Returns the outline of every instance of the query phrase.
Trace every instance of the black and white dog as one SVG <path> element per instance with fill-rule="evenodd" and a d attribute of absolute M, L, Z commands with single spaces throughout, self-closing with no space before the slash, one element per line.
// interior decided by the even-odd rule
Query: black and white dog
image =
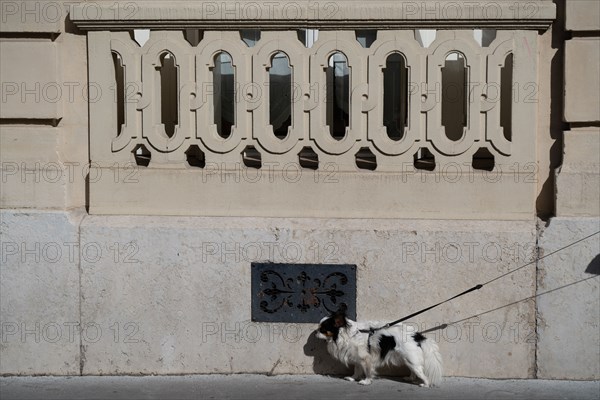
<path fill-rule="evenodd" d="M 329 353 L 348 367 L 354 366 L 354 375 L 344 378 L 350 381 L 356 381 L 360 384 L 367 385 L 371 384 L 377 368 L 386 365 L 405 365 L 411 370 L 411 379 L 419 378 L 421 382 L 419 386 L 426 387 L 440 384 L 442 377 L 442 362 L 438 347 L 436 343 L 417 332 L 409 332 L 406 326 L 398 324 L 388 328 L 377 330 L 371 335 L 367 332 L 360 331 L 384 326 L 384 323 L 370 322 L 358 323 L 347 318 L 344 312 L 339 311 L 321 320 L 316 336 L 327 341 L 327 348 Z"/>

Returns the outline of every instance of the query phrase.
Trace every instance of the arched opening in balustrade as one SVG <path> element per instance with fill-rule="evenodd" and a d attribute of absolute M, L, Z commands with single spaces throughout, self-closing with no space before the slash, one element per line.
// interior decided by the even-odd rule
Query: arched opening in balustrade
<path fill-rule="evenodd" d="M 425 148 L 419 148 L 413 156 L 413 165 L 415 169 L 430 171 L 435 170 L 436 166 L 436 161 L 434 156 L 429 149 Z"/>
<path fill-rule="evenodd" d="M 376 41 L 377 37 L 377 30 L 356 30 L 355 33 L 356 39 L 363 48 L 370 48 L 372 44 Z"/>
<path fill-rule="evenodd" d="M 287 137 L 289 129 L 292 125 L 292 71 L 288 56 L 282 52 L 275 53 L 271 60 L 271 66 L 269 69 L 269 124 L 272 126 L 274 135 L 279 139 L 283 139 Z"/>
<path fill-rule="evenodd" d="M 262 166 L 262 156 L 260 152 L 253 146 L 246 146 L 242 152 L 242 160 L 245 166 L 251 168 L 260 169 Z"/>
<path fill-rule="evenodd" d="M 314 170 L 318 169 L 319 165 L 319 160 L 318 156 L 310 146 L 305 146 L 307 147 L 303 147 L 298 155 L 299 159 L 299 163 L 301 167 Z"/>
<path fill-rule="evenodd" d="M 408 70 L 405 58 L 401 53 L 393 53 L 388 56 L 386 60 L 386 66 L 383 70 L 383 78 L 384 82 L 383 87 L 383 123 L 386 128 L 387 134 L 389 138 L 396 141 L 403 138 L 408 122 Z"/>
<path fill-rule="evenodd" d="M 414 29 L 415 40 L 419 43 L 419 45 L 424 48 L 428 48 L 435 40 L 437 36 L 437 29 Z"/>
<path fill-rule="evenodd" d="M 442 92 L 442 119 L 441 123 L 445 128 L 445 133 L 448 138 L 453 141 L 457 141 L 461 139 L 467 126 L 468 114 L 468 70 L 466 64 L 466 59 L 462 53 L 455 51 L 448 54 L 445 60 L 444 66 L 441 70 L 442 80 L 442 84 L 441 88 Z"/>
<path fill-rule="evenodd" d="M 513 91 L 513 54 L 511 53 L 506 56 L 504 65 L 501 69 L 501 77 L 500 110 L 500 124 L 503 129 L 504 136 L 508 141 L 512 141 L 512 113 Z"/>
<path fill-rule="evenodd" d="M 350 83 L 350 79 L 348 63 L 346 56 L 341 52 L 335 52 L 328 58 L 328 65 L 326 73 L 326 105 L 326 123 L 329 127 L 330 134 L 334 139 L 339 140 L 343 139 L 346 134 L 346 130 L 349 126 L 350 116 L 350 95 L 349 91 Z"/>
<path fill-rule="evenodd" d="M 198 45 L 203 38 L 204 34 L 204 31 L 199 29 L 188 28 L 183 31 L 185 40 L 192 46 L 195 47 Z"/>
<path fill-rule="evenodd" d="M 364 169 L 374 171 L 377 167 L 377 162 L 375 154 L 367 147 L 363 147 L 355 154 L 355 158 L 356 166 L 360 169 Z"/>
<path fill-rule="evenodd" d="M 151 159 L 151 153 L 144 144 L 137 144 L 132 151 L 132 152 L 136 165 L 139 166 L 148 167 L 150 163 Z"/>
<path fill-rule="evenodd" d="M 474 29 L 473 32 L 474 39 L 476 40 L 481 47 L 489 47 L 490 45 L 495 39 L 497 35 L 497 29 Z"/>
<path fill-rule="evenodd" d="M 254 47 L 261 37 L 261 33 L 260 29 L 243 29 L 239 31 L 241 40 L 249 47 Z"/>
<path fill-rule="evenodd" d="M 160 64 L 157 68 L 160 76 L 160 96 L 160 108 L 161 122 L 164 126 L 165 134 L 170 138 L 174 135 L 176 127 L 178 124 L 178 69 L 174 55 L 167 50 L 160 55 Z"/>
<path fill-rule="evenodd" d="M 495 168 L 495 158 L 493 154 L 486 148 L 479 148 L 474 154 L 472 160 L 472 169 L 491 171 Z"/>
<path fill-rule="evenodd" d="M 130 34 L 135 41 L 138 45 L 139 47 L 143 47 L 148 40 L 149 40 L 150 34 L 150 29 L 134 29 Z"/>
<path fill-rule="evenodd" d="M 228 138 L 231 134 L 232 128 L 235 124 L 235 72 L 230 54 L 226 52 L 220 52 L 215 55 L 213 71 L 213 93 L 214 123 L 217 129 L 217 133 L 223 138 Z"/>
<path fill-rule="evenodd" d="M 299 41 L 307 48 L 311 48 L 318 39 L 319 34 L 319 30 L 317 29 L 301 29 L 297 31 L 297 36 Z"/>
<path fill-rule="evenodd" d="M 206 164 L 204 152 L 200 149 L 198 145 L 191 145 L 185 152 L 187 162 L 189 166 L 194 167 L 200 168 L 204 168 Z"/>
<path fill-rule="evenodd" d="M 125 67 L 121 55 L 113 50 L 112 55 L 115 74 L 115 102 L 117 109 L 117 127 L 116 136 L 119 137 L 126 122 L 125 101 Z"/>

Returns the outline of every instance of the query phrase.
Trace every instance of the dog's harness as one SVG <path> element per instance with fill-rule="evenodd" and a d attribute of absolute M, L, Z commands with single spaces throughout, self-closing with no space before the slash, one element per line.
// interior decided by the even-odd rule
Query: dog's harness
<path fill-rule="evenodd" d="M 370 341 L 375 332 L 380 330 L 385 329 L 418 315 L 438 306 L 459 297 L 469 293 L 473 291 L 478 290 L 486 284 L 479 284 L 465 291 L 446 300 L 431 306 L 399 319 L 386 324 L 380 327 L 371 327 L 367 329 L 358 330 L 363 333 L 368 333 L 367 345 L 370 353 Z"/>
<path fill-rule="evenodd" d="M 454 299 L 469 293 L 473 291 L 481 289 L 485 284 L 479 284 L 461 293 L 439 303 L 435 304 L 431 306 L 399 319 L 386 324 L 380 327 L 371 327 L 367 330 L 368 329 L 358 330 L 363 333 L 368 333 L 367 345 L 370 353 L 370 341 L 375 332 L 380 330 L 385 329 L 425 312 L 440 305 L 450 301 Z"/>
<path fill-rule="evenodd" d="M 359 332 L 364 333 L 368 333 L 367 344 L 368 351 L 370 354 L 371 350 L 371 344 L 370 342 L 371 338 L 376 331 L 377 330 L 382 329 L 383 327 L 376 329 L 375 330 L 372 326 L 371 328 L 367 330 L 365 329 L 359 330 Z"/>

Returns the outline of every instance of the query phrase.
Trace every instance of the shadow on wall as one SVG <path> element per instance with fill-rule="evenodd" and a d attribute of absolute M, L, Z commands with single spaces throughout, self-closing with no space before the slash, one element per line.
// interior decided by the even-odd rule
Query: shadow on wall
<path fill-rule="evenodd" d="M 312 331 L 304 347 L 304 353 L 306 356 L 313 357 L 313 369 L 314 373 L 322 375 L 348 375 L 352 373 L 351 369 L 347 368 L 341 363 L 332 358 L 327 351 L 326 342 L 316 337 L 316 331 Z"/>
<path fill-rule="evenodd" d="M 597 254 L 587 267 L 585 271 L 587 273 L 596 275 L 600 275 L 600 254 Z"/>
<path fill-rule="evenodd" d="M 565 25 L 566 4 L 565 0 L 554 0 L 556 7 L 557 17 L 552 26 L 552 49 L 556 50 L 550 61 L 550 128 L 549 132 L 544 134 L 549 135 L 552 142 L 548 154 L 539 154 L 539 157 L 546 158 L 549 162 L 549 174 L 547 179 L 543 183 L 539 191 L 536 201 L 537 216 L 544 220 L 556 215 L 555 204 L 555 184 L 554 171 L 562 164 L 563 144 L 563 134 L 566 127 L 563 122 L 564 104 L 563 106 L 564 86 L 564 49 L 566 36 Z"/>

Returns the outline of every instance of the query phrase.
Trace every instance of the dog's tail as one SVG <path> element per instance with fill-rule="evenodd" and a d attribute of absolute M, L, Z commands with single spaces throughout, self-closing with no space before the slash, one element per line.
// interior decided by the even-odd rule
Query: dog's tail
<path fill-rule="evenodd" d="M 423 350 L 424 356 L 424 372 L 427 377 L 430 381 L 430 384 L 434 386 L 439 386 L 442 380 L 443 368 L 442 363 L 442 359 L 437 343 L 430 339 L 425 339 L 420 345 Z"/>

